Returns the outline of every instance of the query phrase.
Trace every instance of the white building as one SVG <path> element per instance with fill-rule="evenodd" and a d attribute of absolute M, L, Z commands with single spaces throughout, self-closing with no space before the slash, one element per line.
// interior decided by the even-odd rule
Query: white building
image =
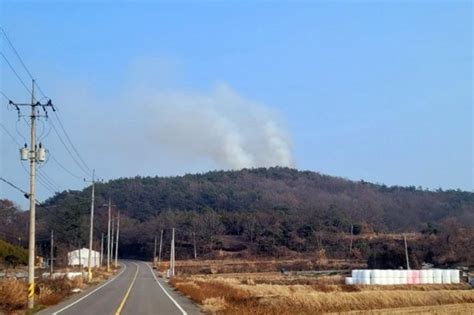
<path fill-rule="evenodd" d="M 68 265 L 77 266 L 81 265 L 84 267 L 88 267 L 88 261 L 89 249 L 85 248 L 80 249 L 69 252 L 68 253 Z M 99 267 L 100 265 L 100 253 L 97 251 L 92 251 L 91 254 L 91 266 L 94 267 Z"/>

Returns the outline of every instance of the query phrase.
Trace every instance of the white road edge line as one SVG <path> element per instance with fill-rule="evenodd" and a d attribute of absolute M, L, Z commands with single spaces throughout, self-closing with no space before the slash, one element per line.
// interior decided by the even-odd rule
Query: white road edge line
<path fill-rule="evenodd" d="M 124 264 L 122 264 L 124 267 L 122 271 L 117 275 L 113 278 L 108 281 L 95 289 L 79 299 L 68 305 L 57 311 L 53 313 L 52 314 L 52 315 L 56 315 L 61 312 L 69 308 L 83 300 L 97 291 L 102 288 L 109 284 L 119 277 L 127 268 L 128 267 Z"/>
<path fill-rule="evenodd" d="M 155 280 L 160 287 L 163 291 L 169 298 L 177 307 L 182 313 L 182 315 L 187 315 L 187 313 L 177 302 L 166 290 L 161 284 L 158 280 L 153 270 L 149 264 L 148 263 L 144 263 L 147 265 L 151 272 Z"/>

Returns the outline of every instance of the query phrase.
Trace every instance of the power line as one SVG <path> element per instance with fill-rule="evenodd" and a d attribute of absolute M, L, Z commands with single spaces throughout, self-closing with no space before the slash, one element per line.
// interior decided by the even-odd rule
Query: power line
<path fill-rule="evenodd" d="M 79 168 L 88 176 L 90 176 L 90 174 L 84 168 L 77 160 L 72 153 L 68 147 L 65 143 L 58 131 L 55 125 L 51 120 L 50 122 L 51 126 L 52 126 L 54 131 L 58 137 L 60 141 L 63 145 L 66 150 L 69 154 L 70 156 Z"/>
<path fill-rule="evenodd" d="M 31 73 L 23 61 L 23 60 L 11 42 L 9 38 L 3 28 L 3 27 L 0 26 L 0 29 L 4 35 L 5 38 L 16 55 L 17 57 L 20 61 L 26 71 L 32 80 L 34 80 L 34 79 Z"/>
<path fill-rule="evenodd" d="M 25 191 L 9 181 L 1 177 L 0 176 L 0 180 L 4 182 L 15 189 L 21 192 L 26 197 L 24 198 L 29 198 L 29 194 Z"/>
<path fill-rule="evenodd" d="M 91 170 L 88 166 L 84 161 L 76 148 L 72 142 L 61 121 L 58 113 L 57 112 L 53 112 L 56 117 L 57 121 L 58 121 L 60 126 L 66 137 L 66 138 L 79 159 L 88 171 L 91 172 Z"/>
<path fill-rule="evenodd" d="M 20 143 L 17 140 L 8 130 L 4 125 L 0 123 L 0 127 L 2 127 L 2 128 L 9 137 L 20 147 L 22 147 Z"/>
<path fill-rule="evenodd" d="M 6 99 L 10 101 L 10 99 L 4 92 L 0 90 L 0 94 Z"/>
<path fill-rule="evenodd" d="M 35 80 L 36 81 L 35 79 L 26 65 L 21 56 L 16 49 L 13 44 L 10 40 L 3 27 L 0 26 L 0 29 L 8 43 L 11 48 L 16 56 L 19 60 L 21 64 L 29 76 L 31 80 Z M 39 85 L 35 82 L 35 84 L 38 89 L 43 96 L 45 96 L 45 95 Z"/>
<path fill-rule="evenodd" d="M 55 191 L 59 192 L 62 189 L 60 189 L 58 184 L 48 175 L 39 168 L 38 167 L 37 171 L 39 175 L 43 177 L 43 179 L 47 181 L 54 189 L 55 187 Z"/>
<path fill-rule="evenodd" d="M 65 167 L 50 153 L 50 159 L 51 159 L 61 168 L 66 172 L 73 177 L 74 177 L 81 180 L 84 179 L 81 177 L 76 175 L 69 170 Z"/>
<path fill-rule="evenodd" d="M 84 160 L 75 146 L 61 121 L 59 114 L 57 114 L 53 106 L 53 112 L 55 115 L 61 129 L 65 136 L 68 143 L 77 156 L 78 160 L 74 157 L 71 151 L 66 145 L 65 141 L 63 140 L 54 124 L 50 121 L 53 128 L 60 139 L 61 142 L 66 149 L 73 160 L 86 175 L 90 177 L 91 169 Z M 0 26 L 0 29 L 12 50 L 31 79 L 34 83 L 34 87 L 35 85 L 43 96 L 43 97 L 47 97 L 34 78 L 31 72 L 27 66 L 23 59 L 9 38 L 4 28 Z M 3 53 L 1 53 L 3 57 L 12 70 L 28 92 L 32 95 L 32 92 L 27 86 L 9 61 Z M 8 100 L 9 98 L 5 96 L 2 91 L 2 93 Z"/>
<path fill-rule="evenodd" d="M 28 92 L 28 94 L 32 95 L 32 92 L 25 83 L 19 75 L 12 65 L 3 53 L 4 52 L 0 52 L 0 53 L 12 71 L 23 86 Z"/>
<path fill-rule="evenodd" d="M 37 178 L 38 180 L 41 184 L 43 188 L 44 188 L 54 195 L 56 194 L 55 189 L 51 187 L 50 188 L 46 182 L 39 176 Z M 24 171 L 29 175 L 30 173 L 25 167 L 23 164 L 24 163 L 20 163 Z"/>

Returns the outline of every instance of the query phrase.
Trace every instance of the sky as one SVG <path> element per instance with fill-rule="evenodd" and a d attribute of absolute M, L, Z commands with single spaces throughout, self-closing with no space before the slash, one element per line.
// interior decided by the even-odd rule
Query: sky
<path fill-rule="evenodd" d="M 283 165 L 351 179 L 393 185 L 473 191 L 473 26 L 471 1 L 208 1 L 159 2 L 155 1 L 4 1 L 0 1 L 0 23 L 45 94 L 53 100 L 62 123 L 81 158 L 103 180 L 137 176 L 168 176 L 245 167 Z M 48 120 L 42 119 L 38 126 L 38 133 L 51 158 L 40 166 L 43 183 L 39 183 L 38 200 L 45 200 L 57 190 L 80 189 L 88 185 L 82 178 L 90 175 L 69 146 L 70 155 L 52 128 L 51 119 L 61 135 L 61 127 L 51 112 Z M 7 106 L 8 100 L 0 95 L 0 175 L 27 191 L 28 184 L 27 164 L 20 162 L 18 149 L 28 138 L 28 126 L 23 118 L 18 121 L 17 112 Z M 16 102 L 29 102 L 31 97 L 4 60 L 0 57 L 0 90 Z M 1 51 L 29 86 L 29 77 L 4 38 L 0 35 Z M 0 197 L 13 200 L 26 209 L 28 203 L 19 192 L 0 182 Z"/>

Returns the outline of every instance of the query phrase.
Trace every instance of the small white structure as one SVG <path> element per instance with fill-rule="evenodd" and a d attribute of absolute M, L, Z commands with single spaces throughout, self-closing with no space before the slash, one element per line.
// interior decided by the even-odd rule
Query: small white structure
<path fill-rule="evenodd" d="M 375 269 L 373 270 L 366 269 L 362 270 L 352 270 L 352 276 L 346 278 L 346 284 L 378 285 L 388 285 L 411 284 L 458 284 L 461 282 L 460 277 L 460 271 L 455 269 L 433 269 L 411 270 L 379 270 Z"/>
<path fill-rule="evenodd" d="M 88 266 L 88 261 L 89 249 L 85 248 L 80 249 L 69 252 L 68 253 L 68 265 L 75 266 L 89 267 Z M 99 267 L 100 265 L 100 253 L 97 251 L 92 250 L 91 255 L 91 267 Z"/>

